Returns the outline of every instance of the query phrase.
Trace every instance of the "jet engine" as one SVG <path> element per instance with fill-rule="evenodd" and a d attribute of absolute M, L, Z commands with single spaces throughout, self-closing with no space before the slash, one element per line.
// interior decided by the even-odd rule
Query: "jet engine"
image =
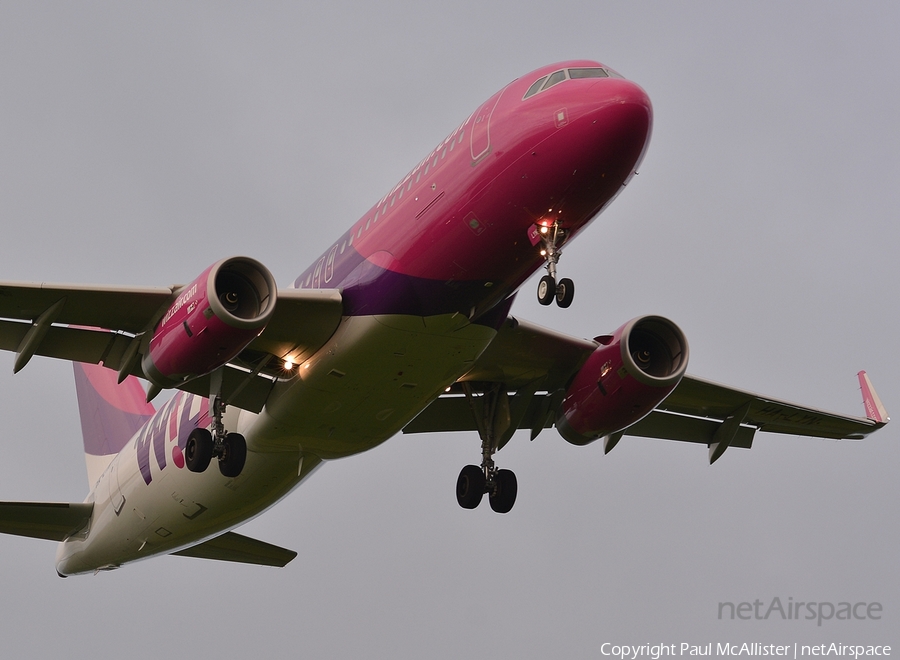
<path fill-rule="evenodd" d="M 658 316 L 645 316 L 631 320 L 610 335 L 594 338 L 600 344 L 578 372 L 567 390 L 557 415 L 556 425 L 561 435 L 569 442 L 576 445 L 585 445 L 599 438 L 624 429 L 643 418 L 671 393 L 685 373 L 689 354 L 688 344 L 682 332 L 673 322 Z"/>
<path fill-rule="evenodd" d="M 215 263 L 179 291 L 178 296 L 159 321 L 142 360 L 142 371 L 153 384 L 163 388 L 172 387 L 183 381 L 209 373 L 231 360 L 262 332 L 274 313 L 277 294 L 275 282 L 269 270 L 255 260 L 245 257 L 232 257 Z"/>

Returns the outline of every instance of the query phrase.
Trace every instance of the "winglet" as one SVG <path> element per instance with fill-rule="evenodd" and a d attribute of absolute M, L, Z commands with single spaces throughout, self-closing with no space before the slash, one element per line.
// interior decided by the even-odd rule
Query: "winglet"
<path fill-rule="evenodd" d="M 873 421 L 882 425 L 889 422 L 889 418 L 886 411 L 877 394 L 868 376 L 865 371 L 859 371 L 858 377 L 863 397 L 863 401 L 867 417 Z"/>

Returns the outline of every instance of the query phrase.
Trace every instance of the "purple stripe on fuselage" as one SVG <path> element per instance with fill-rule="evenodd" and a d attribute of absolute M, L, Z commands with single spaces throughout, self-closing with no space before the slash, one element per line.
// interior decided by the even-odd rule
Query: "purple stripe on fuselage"
<path fill-rule="evenodd" d="M 137 431 L 150 419 L 154 411 L 153 406 L 146 402 L 146 394 L 137 378 L 129 377 L 118 385 L 116 372 L 98 365 L 73 363 L 77 396 L 81 422 L 85 452 L 92 455 L 101 456 L 117 454 Z"/>
<path fill-rule="evenodd" d="M 352 316 L 383 314 L 400 314 L 426 316 L 458 312 L 470 316 L 473 310 L 486 310 L 504 299 L 531 274 L 533 265 L 522 260 L 517 270 L 512 269 L 493 279 L 436 279 L 417 276 L 402 272 L 397 261 L 387 251 L 378 251 L 366 259 L 354 247 L 349 246 L 329 265 L 328 282 L 321 273 L 325 256 L 294 281 L 295 288 L 312 288 L 339 289 L 342 294 L 345 315 Z"/>
<path fill-rule="evenodd" d="M 458 312 L 469 316 L 473 307 L 485 298 L 486 289 L 483 282 L 439 281 L 416 277 L 392 271 L 364 261 L 355 272 L 355 277 L 342 290 L 345 315 L 352 316 L 386 314 L 401 314 L 427 316 Z"/>
<path fill-rule="evenodd" d="M 394 314 L 428 316 L 459 312 L 471 318 L 474 309 L 479 314 L 495 306 L 509 295 L 510 286 L 497 286 L 497 282 L 452 280 L 444 281 L 418 277 L 394 271 L 366 260 L 354 248 L 347 248 L 345 255 L 335 262 L 331 285 L 327 284 L 322 288 L 336 288 L 341 290 L 344 306 L 344 315 L 351 316 Z M 299 287 L 311 276 L 309 270 L 295 280 L 294 287 Z M 516 273 L 520 281 L 525 279 L 530 274 L 522 268 L 523 273 Z"/>

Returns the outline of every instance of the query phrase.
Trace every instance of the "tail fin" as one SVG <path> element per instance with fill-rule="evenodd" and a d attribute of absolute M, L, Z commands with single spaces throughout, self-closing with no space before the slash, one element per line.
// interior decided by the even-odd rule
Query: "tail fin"
<path fill-rule="evenodd" d="M 121 384 L 117 384 L 117 373 L 100 365 L 73 363 L 89 484 L 92 488 L 114 457 L 155 412 L 153 406 L 146 401 L 146 395 L 140 381 L 134 376 L 127 377 Z"/>

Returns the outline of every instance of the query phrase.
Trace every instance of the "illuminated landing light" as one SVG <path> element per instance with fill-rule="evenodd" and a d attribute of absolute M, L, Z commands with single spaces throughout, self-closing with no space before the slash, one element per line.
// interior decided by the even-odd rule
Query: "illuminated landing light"
<path fill-rule="evenodd" d="M 547 253 L 546 250 L 541 249 L 540 254 L 542 257 L 546 256 Z"/>
<path fill-rule="evenodd" d="M 542 225 L 540 229 L 540 232 L 543 234 L 547 234 L 549 230 L 549 229 L 546 225 Z"/>
<path fill-rule="evenodd" d="M 284 360 L 283 367 L 285 371 L 290 371 L 292 370 L 294 365 L 293 361 L 289 358 L 288 358 Z"/>

